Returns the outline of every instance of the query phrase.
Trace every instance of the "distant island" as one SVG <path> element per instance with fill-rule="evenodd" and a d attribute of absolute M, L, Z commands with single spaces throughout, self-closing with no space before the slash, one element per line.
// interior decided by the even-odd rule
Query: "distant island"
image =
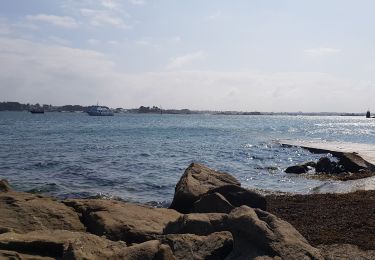
<path fill-rule="evenodd" d="M 249 112 L 239 111 L 219 111 L 201 110 L 179 109 L 163 109 L 156 106 L 141 106 L 138 108 L 132 108 L 128 109 L 119 107 L 120 108 L 110 108 L 115 113 L 128 113 L 155 114 L 201 114 L 224 115 L 291 115 L 295 116 L 299 115 L 314 116 L 365 116 L 365 113 L 351 113 L 329 112 L 263 112 L 253 111 Z M 43 104 L 24 104 L 17 102 L 0 102 L 0 111 L 28 111 L 33 108 L 38 108 L 42 109 L 46 112 L 86 112 L 91 106 L 73 105 L 68 105 L 58 106 Z"/>

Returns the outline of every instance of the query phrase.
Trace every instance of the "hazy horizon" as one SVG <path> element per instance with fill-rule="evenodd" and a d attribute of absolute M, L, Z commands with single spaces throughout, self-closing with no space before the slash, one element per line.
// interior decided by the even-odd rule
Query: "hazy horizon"
<path fill-rule="evenodd" d="M 0 83 L 1 99 L 5 101 L 61 105 L 70 104 L 92 105 L 98 103 L 112 107 L 160 106 L 164 108 L 222 111 L 258 111 L 348 112 L 359 113 L 375 109 L 372 99 L 375 95 L 375 40 L 370 28 L 375 21 L 372 11 L 375 7 L 375 2 L 366 0 L 360 2 L 335 0 L 302 2 L 297 0 L 241 1 L 232 2 L 220 1 L 125 0 L 64 0 L 60 1 L 38 0 L 28 1 L 14 0 L 0 2 Z"/>

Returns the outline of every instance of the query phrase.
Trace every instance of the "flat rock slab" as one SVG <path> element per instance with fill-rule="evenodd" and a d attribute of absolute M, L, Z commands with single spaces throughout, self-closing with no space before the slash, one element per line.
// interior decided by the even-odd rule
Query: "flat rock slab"
<path fill-rule="evenodd" d="M 0 233 L 11 231 L 19 233 L 25 233 L 36 230 L 50 230 L 61 229 L 73 231 L 85 231 L 85 228 L 81 222 L 77 213 L 71 208 L 51 198 L 42 196 L 20 192 L 9 191 L 7 192 L 0 192 Z"/>
<path fill-rule="evenodd" d="M 176 221 L 180 218 L 181 214 L 174 210 L 162 208 L 153 208 L 148 206 L 133 204 L 112 200 L 89 200 L 75 200 L 73 199 L 64 201 L 64 203 L 82 215 L 81 219 L 87 228 L 87 231 L 96 235 L 105 236 L 111 240 L 122 240 L 128 243 L 138 243 L 154 239 L 157 235 L 161 235 L 168 224 Z"/>
<path fill-rule="evenodd" d="M 327 141 L 315 140 L 295 140 L 286 139 L 276 141 L 281 144 L 281 145 L 299 147 L 303 148 L 315 153 L 333 153 L 331 154 L 340 153 L 356 153 L 369 163 L 375 166 L 375 145 L 370 144 L 366 144 L 346 142 Z"/>
<path fill-rule="evenodd" d="M 56 230 L 52 231 L 34 231 L 26 234 L 6 233 L 0 235 L 0 255 L 1 259 L 31 259 L 35 260 L 58 259 L 76 259 L 80 260 L 87 259 L 127 259 L 131 260 L 146 259 L 160 259 L 173 259 L 173 258 L 164 257 L 163 248 L 169 250 L 171 256 L 172 252 L 168 246 L 161 245 L 160 241 L 154 240 L 139 244 L 136 244 L 128 247 L 125 242 L 119 241 L 112 241 L 91 234 L 79 232 L 74 232 L 63 230 Z"/>

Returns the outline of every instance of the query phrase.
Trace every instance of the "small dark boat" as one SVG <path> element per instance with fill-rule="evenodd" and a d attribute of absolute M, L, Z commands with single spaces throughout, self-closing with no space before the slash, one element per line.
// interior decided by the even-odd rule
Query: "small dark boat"
<path fill-rule="evenodd" d="M 43 108 L 33 108 L 29 110 L 30 113 L 35 114 L 44 114 L 44 112 L 45 112 Z"/>
<path fill-rule="evenodd" d="M 371 116 L 369 109 L 366 114 L 366 118 L 370 118 Z"/>

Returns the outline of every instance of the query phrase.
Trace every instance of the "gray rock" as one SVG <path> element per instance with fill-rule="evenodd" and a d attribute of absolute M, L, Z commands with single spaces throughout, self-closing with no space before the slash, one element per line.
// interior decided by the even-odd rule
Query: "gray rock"
<path fill-rule="evenodd" d="M 187 213 L 192 212 L 194 203 L 201 196 L 210 190 L 221 186 L 228 185 L 236 185 L 240 186 L 240 182 L 232 176 L 226 173 L 219 172 L 197 163 L 192 163 L 185 171 L 180 180 L 176 185 L 174 197 L 170 208 L 178 211 L 182 213 Z"/>

